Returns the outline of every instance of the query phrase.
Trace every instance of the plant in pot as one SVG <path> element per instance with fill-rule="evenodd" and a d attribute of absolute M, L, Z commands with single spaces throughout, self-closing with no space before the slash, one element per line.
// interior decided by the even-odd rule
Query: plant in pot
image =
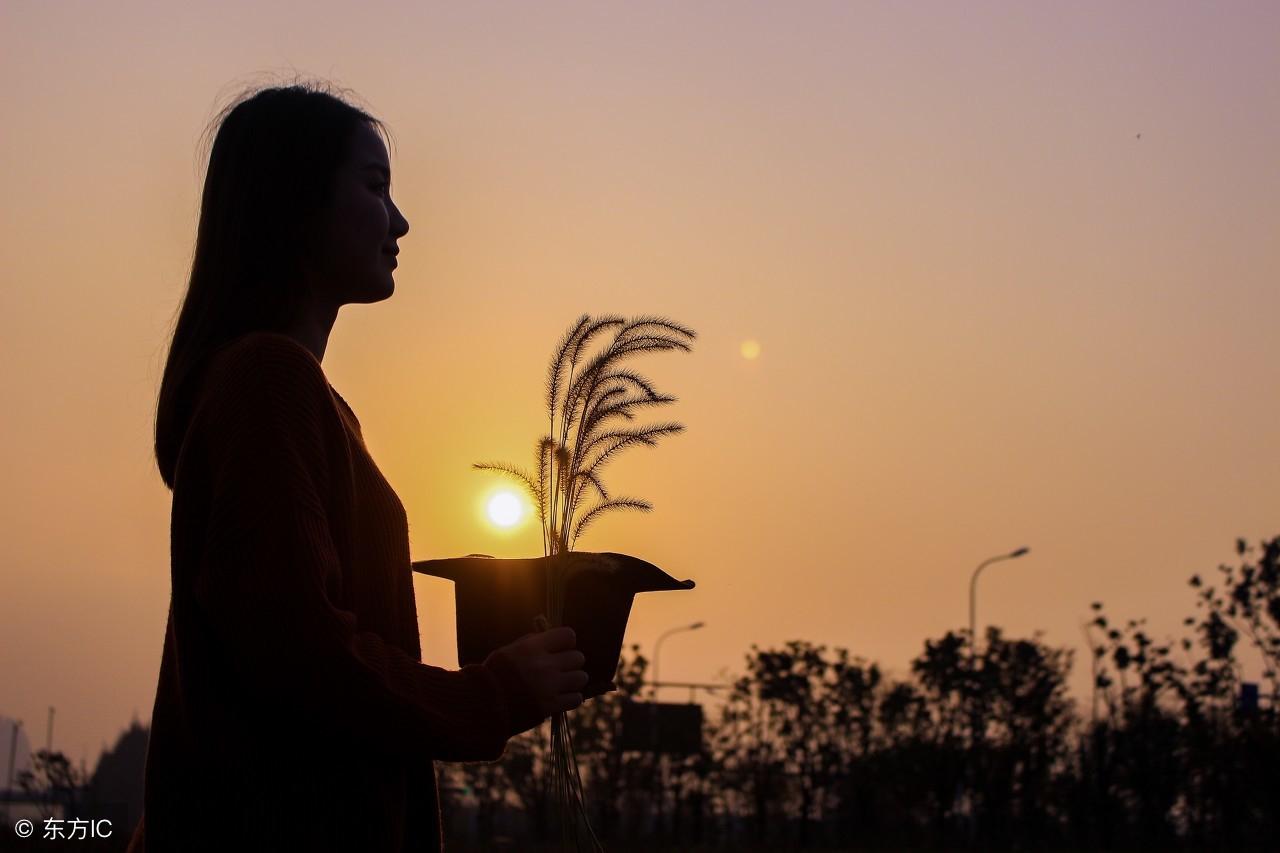
<path fill-rule="evenodd" d="M 654 446 L 660 437 L 682 432 L 682 424 L 667 422 L 629 429 L 619 423 L 634 421 L 636 409 L 674 402 L 677 398 L 658 393 L 648 380 L 621 364 L 631 356 L 676 348 L 688 352 L 696 332 L 663 318 L 643 316 L 628 320 L 615 316 L 593 318 L 585 313 L 562 337 L 554 351 L 546 377 L 549 430 L 535 444 L 535 467 L 531 472 L 507 463 L 475 463 L 473 467 L 515 477 L 528 492 L 542 526 L 544 554 L 541 558 L 496 559 L 481 555 L 414 562 L 414 571 L 455 581 L 459 665 L 482 662 L 489 653 L 533 630 L 566 625 L 573 627 L 589 678 L 582 695 L 588 699 L 612 690 L 626 624 L 636 592 L 694 588 L 693 580 L 677 580 L 650 563 L 626 554 L 578 552 L 572 549 L 584 529 L 606 512 L 623 509 L 650 511 L 653 506 L 640 498 L 610 495 L 602 480 L 602 468 L 623 449 L 639 444 Z M 579 825 L 584 827 L 593 848 L 601 849 L 585 815 L 581 783 L 565 713 L 552 716 L 550 774 L 565 836 L 577 841 Z M 611 331 L 614 337 L 593 356 L 587 357 L 592 340 Z"/>

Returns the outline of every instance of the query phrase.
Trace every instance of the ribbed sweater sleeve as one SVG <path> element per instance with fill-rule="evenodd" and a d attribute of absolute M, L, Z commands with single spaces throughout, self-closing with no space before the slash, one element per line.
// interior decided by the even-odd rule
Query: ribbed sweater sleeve
<path fill-rule="evenodd" d="M 526 724 L 530 702 L 514 669 L 505 660 L 450 670 L 423 664 L 378 634 L 362 629 L 354 613 L 334 605 L 329 591 L 342 589 L 343 566 L 336 550 L 326 506 L 342 451 L 335 449 L 341 423 L 319 363 L 299 345 L 263 342 L 226 352 L 210 368 L 190 431 L 207 454 L 210 488 L 207 534 L 194 584 L 194 598 L 250 688 L 265 701 L 281 704 L 332 731 L 394 754 L 452 761 L 496 760 L 508 739 Z"/>

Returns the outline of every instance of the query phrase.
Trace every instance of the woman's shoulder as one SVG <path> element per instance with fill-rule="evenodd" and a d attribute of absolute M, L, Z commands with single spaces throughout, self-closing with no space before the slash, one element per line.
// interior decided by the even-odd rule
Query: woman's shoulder
<path fill-rule="evenodd" d="M 275 332 L 255 331 L 237 337 L 219 348 L 209 359 L 196 407 L 221 410 L 245 408 L 258 413 L 286 411 L 299 415 L 308 410 L 313 417 L 326 418 L 325 410 L 336 412 L 330 393 L 330 386 L 320 364 L 307 348 L 289 336 Z"/>
<path fill-rule="evenodd" d="M 229 363 L 247 360 L 259 363 L 268 362 L 278 362 L 292 366 L 305 366 L 323 375 L 320 364 L 310 350 L 294 338 L 282 333 L 270 331 L 252 331 L 240 335 L 223 344 L 215 353 L 214 360 Z"/>
<path fill-rule="evenodd" d="M 294 339 L 281 333 L 265 331 L 254 331 L 239 336 L 221 346 L 210 359 L 208 374 L 209 384 L 215 386 L 221 382 L 251 382 L 288 380 L 290 384 L 300 383 L 304 388 L 317 386 L 327 390 L 328 383 L 321 365 L 307 348 Z"/>

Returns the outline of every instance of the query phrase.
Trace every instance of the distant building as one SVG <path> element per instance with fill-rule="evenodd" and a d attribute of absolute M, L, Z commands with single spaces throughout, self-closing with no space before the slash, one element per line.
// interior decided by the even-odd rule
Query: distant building
<path fill-rule="evenodd" d="M 0 792 L 5 792 L 0 798 L 0 824 L 28 816 L 24 808 L 18 804 L 6 802 L 10 788 L 16 791 L 18 775 L 22 772 L 32 770 L 33 766 L 30 743 L 24 726 L 17 726 L 17 720 L 0 715 Z M 17 736 L 15 741 L 15 726 Z"/>
<path fill-rule="evenodd" d="M 7 776 L 10 767 L 11 755 L 11 748 L 15 746 L 13 738 L 13 730 L 17 721 L 0 714 L 0 788 L 6 787 L 11 780 Z M 31 747 L 25 726 L 19 726 L 17 733 L 16 748 L 13 749 L 13 780 L 16 785 L 17 775 L 24 770 L 32 770 Z"/>
<path fill-rule="evenodd" d="M 145 757 L 149 738 L 149 728 L 142 725 L 135 719 L 121 734 L 113 748 L 102 752 L 85 793 L 86 809 L 92 811 L 94 817 L 110 818 L 113 826 L 130 833 L 141 817 L 143 809 Z"/>

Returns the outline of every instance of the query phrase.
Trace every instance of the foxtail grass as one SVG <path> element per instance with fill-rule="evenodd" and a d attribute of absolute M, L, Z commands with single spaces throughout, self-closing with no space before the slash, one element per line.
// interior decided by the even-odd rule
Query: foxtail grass
<path fill-rule="evenodd" d="M 662 317 L 640 316 L 629 320 L 611 315 L 594 318 L 585 313 L 558 339 L 546 376 L 546 410 L 550 429 L 535 442 L 535 463 L 532 471 L 502 462 L 474 463 L 474 469 L 500 472 L 521 482 L 537 510 L 542 529 L 544 557 L 570 552 L 585 529 L 605 513 L 617 510 L 651 511 L 653 506 L 642 498 L 611 495 L 602 480 L 603 468 L 623 450 L 638 445 L 655 446 L 660 438 L 682 432 L 683 424 L 663 422 L 640 427 L 623 426 L 636 419 L 636 410 L 676 402 L 677 398 L 659 393 L 647 378 L 621 365 L 625 359 L 645 353 L 676 349 L 689 352 L 696 332 Z M 603 851 L 587 817 L 580 774 L 565 712 L 552 715 L 549 771 L 565 844 L 579 850 L 584 834 L 590 850 Z M 565 566 L 553 564 L 548 573 L 545 628 L 562 625 Z M 613 336 L 600 350 L 589 356 L 592 340 L 605 339 L 611 331 Z"/>

